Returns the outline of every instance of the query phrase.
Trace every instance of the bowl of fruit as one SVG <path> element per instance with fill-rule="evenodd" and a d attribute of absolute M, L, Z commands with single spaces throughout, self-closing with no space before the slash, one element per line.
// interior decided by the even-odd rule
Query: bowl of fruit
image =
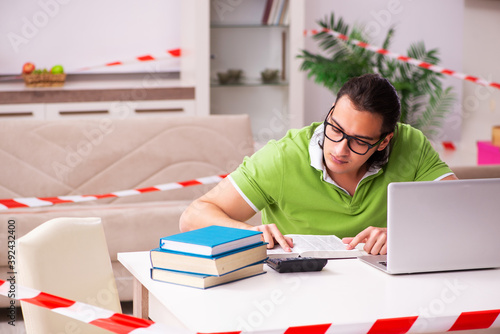
<path fill-rule="evenodd" d="M 37 69 L 33 63 L 28 62 L 23 65 L 22 74 L 26 87 L 58 87 L 63 86 L 66 79 L 66 74 L 62 65 L 56 65 L 51 68 L 50 71 L 45 68 L 41 69 Z"/>

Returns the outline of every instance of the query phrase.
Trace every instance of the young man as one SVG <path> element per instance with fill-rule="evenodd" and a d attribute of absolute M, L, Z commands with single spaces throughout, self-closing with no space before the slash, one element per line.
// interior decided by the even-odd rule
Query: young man
<path fill-rule="evenodd" d="M 334 234 L 343 239 L 350 250 L 360 243 L 365 243 L 364 250 L 371 254 L 387 254 L 386 235 L 387 188 L 390 182 L 413 181 L 449 180 L 457 179 L 421 132 L 407 125 L 398 123 L 400 115 L 400 102 L 394 87 L 385 79 L 373 73 L 349 80 L 340 90 L 335 103 L 327 114 L 324 122 L 316 123 L 299 130 L 290 130 L 285 137 L 277 141 L 271 141 L 251 157 L 247 157 L 238 168 L 209 192 L 192 203 L 183 214 L 180 221 L 181 232 L 210 225 L 221 225 L 262 231 L 270 249 L 277 242 L 286 250 L 291 250 L 294 241 L 283 234 Z M 244 222 L 262 210 L 262 225 L 254 227 Z"/>

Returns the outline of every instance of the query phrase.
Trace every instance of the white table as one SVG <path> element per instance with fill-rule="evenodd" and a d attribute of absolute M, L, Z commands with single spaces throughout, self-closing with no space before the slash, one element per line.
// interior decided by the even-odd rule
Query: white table
<path fill-rule="evenodd" d="M 281 330 L 289 327 L 319 324 L 332 324 L 331 329 L 360 331 L 366 333 L 377 319 L 418 316 L 412 328 L 412 332 L 447 331 L 461 313 L 485 310 L 500 310 L 500 269 L 390 276 L 355 259 L 330 260 L 326 267 L 320 272 L 278 274 L 265 264 L 266 274 L 261 275 L 204 290 L 150 280 L 150 267 L 149 252 L 118 253 L 118 259 L 133 275 L 139 284 L 134 300 L 136 315 L 149 316 L 153 321 L 169 325 L 182 327 L 194 332 L 212 333 L 241 330 L 246 331 Z M 500 329 L 500 315 L 486 332 L 493 333 Z M 141 309 L 141 291 L 144 297 Z"/>

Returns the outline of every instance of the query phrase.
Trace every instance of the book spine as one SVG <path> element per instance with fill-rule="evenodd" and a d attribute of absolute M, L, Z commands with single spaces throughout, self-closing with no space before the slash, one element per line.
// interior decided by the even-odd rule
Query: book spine
<path fill-rule="evenodd" d="M 262 23 L 263 25 L 267 25 L 268 23 L 269 16 L 273 2 L 273 0 L 267 0 L 264 11 L 262 19 Z"/>
<path fill-rule="evenodd" d="M 287 6 L 284 18 L 283 25 L 289 25 L 290 23 L 290 10 L 291 12 L 290 6 L 291 6 L 289 2 L 291 0 L 287 0 L 288 4 L 288 6 Z"/>
<path fill-rule="evenodd" d="M 289 6 L 289 0 L 283 0 L 285 1 L 284 6 L 282 11 L 282 15 L 281 15 L 279 24 L 282 25 L 286 25 L 288 20 L 287 18 L 288 14 Z"/>
<path fill-rule="evenodd" d="M 197 271 L 193 271 L 179 270 L 171 268 L 167 268 L 158 266 L 152 266 L 151 270 L 152 269 L 167 271 L 177 273 L 189 275 L 209 276 L 212 277 L 222 277 L 232 273 L 243 269 L 248 267 L 260 264 L 265 264 L 267 259 L 266 257 L 266 259 L 252 263 L 244 265 L 227 272 L 221 273 L 209 273 Z"/>
<path fill-rule="evenodd" d="M 279 3 L 279 0 L 273 0 L 272 6 L 271 9 L 268 20 L 267 24 L 269 25 L 273 25 L 275 17 L 276 17 L 277 7 Z"/>
<path fill-rule="evenodd" d="M 283 11 L 285 0 L 279 0 L 279 2 L 276 16 L 274 21 L 274 25 L 279 25 L 280 23 L 281 17 L 283 13 Z"/>

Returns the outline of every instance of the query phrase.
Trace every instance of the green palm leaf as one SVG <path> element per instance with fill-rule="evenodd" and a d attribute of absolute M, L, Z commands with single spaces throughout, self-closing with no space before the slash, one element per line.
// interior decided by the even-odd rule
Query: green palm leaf
<path fill-rule="evenodd" d="M 440 88 L 436 90 L 434 94 L 430 98 L 429 102 L 424 111 L 413 125 L 421 130 L 425 134 L 431 137 L 436 134 L 441 127 L 446 115 L 454 105 L 456 97 L 450 86 L 444 90 Z"/>
<path fill-rule="evenodd" d="M 339 39 L 325 32 L 321 32 L 313 37 L 317 42 L 324 55 L 314 54 L 303 49 L 297 57 L 302 59 L 301 70 L 306 71 L 309 78 L 313 78 L 315 82 L 324 86 L 336 93 L 348 79 L 367 73 L 379 73 L 390 81 L 398 93 L 401 103 L 401 122 L 410 124 L 420 129 L 428 136 L 436 134 L 446 115 L 451 109 L 456 98 L 450 87 L 443 89 L 441 79 L 443 75 L 402 61 L 394 60 Z M 333 12 L 331 15 L 317 22 L 322 28 L 330 29 L 343 34 L 352 39 L 360 40 L 371 44 L 363 34 L 363 30 L 356 27 L 350 27 L 340 16 L 337 21 Z M 438 49 L 427 50 L 423 42 L 411 43 L 407 51 L 407 56 L 435 65 L 440 62 Z M 396 30 L 392 27 L 388 31 L 382 43 L 382 48 L 389 49 Z"/>

